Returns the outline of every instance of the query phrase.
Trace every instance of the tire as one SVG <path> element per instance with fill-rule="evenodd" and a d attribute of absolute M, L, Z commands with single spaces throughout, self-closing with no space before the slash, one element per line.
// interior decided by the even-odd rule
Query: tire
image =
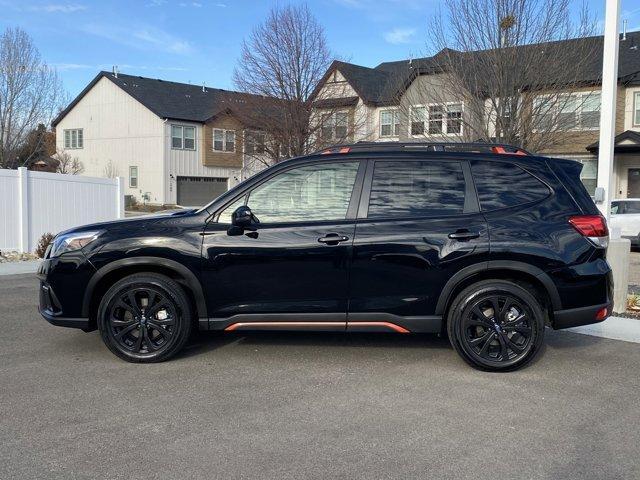
<path fill-rule="evenodd" d="M 164 361 L 176 355 L 185 345 L 190 335 L 192 327 L 192 310 L 186 294 L 176 282 L 166 276 L 154 273 L 141 273 L 128 276 L 115 283 L 102 297 L 98 310 L 97 323 L 103 342 L 114 354 L 129 362 L 148 363 Z"/>
<path fill-rule="evenodd" d="M 458 354 L 469 364 L 475 368 L 487 371 L 511 371 L 522 367 L 528 363 L 536 356 L 543 342 L 545 329 L 545 312 L 539 301 L 525 288 L 511 281 L 497 280 L 485 280 L 469 286 L 457 295 L 452 303 L 447 316 L 447 330 L 451 344 Z M 497 309 L 498 319 L 493 315 Z"/>

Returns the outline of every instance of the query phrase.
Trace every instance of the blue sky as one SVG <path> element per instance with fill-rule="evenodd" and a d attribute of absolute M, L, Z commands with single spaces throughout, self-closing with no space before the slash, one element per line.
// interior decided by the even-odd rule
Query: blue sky
<path fill-rule="evenodd" d="M 119 65 L 120 72 L 171 80 L 232 89 L 232 71 L 239 55 L 241 40 L 249 34 L 253 26 L 263 20 L 271 7 L 282 2 L 265 0 L 0 0 L 0 31 L 9 26 L 20 26 L 31 35 L 45 60 L 57 67 L 70 94 L 75 95 L 102 69 L 111 70 L 111 65 Z M 374 66 L 381 62 L 424 55 L 427 21 L 438 4 L 439 0 L 311 0 L 306 3 L 325 28 L 331 47 L 341 58 L 366 66 Z M 636 0 L 622 0 L 623 18 L 628 18 L 630 30 L 640 30 L 640 6 Z M 604 0 L 587 0 L 590 9 L 599 19 L 604 17 Z"/>

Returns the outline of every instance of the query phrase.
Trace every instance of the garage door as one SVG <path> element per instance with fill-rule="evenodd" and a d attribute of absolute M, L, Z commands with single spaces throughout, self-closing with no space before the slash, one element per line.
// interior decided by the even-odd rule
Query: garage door
<path fill-rule="evenodd" d="M 228 178 L 204 177 L 177 177 L 177 203 L 182 206 L 202 206 L 207 204 L 220 195 L 227 191 Z"/>

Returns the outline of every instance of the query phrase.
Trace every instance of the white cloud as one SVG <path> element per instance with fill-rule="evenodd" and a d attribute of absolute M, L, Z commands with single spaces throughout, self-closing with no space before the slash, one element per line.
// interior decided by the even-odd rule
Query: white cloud
<path fill-rule="evenodd" d="M 117 43 L 143 50 L 159 50 L 175 54 L 186 55 L 192 53 L 193 49 L 191 44 L 186 40 L 177 37 L 165 31 L 153 26 L 130 26 L 122 25 L 118 27 L 111 25 L 91 23 L 81 27 L 81 30 L 87 33 L 104 38 Z"/>
<path fill-rule="evenodd" d="M 406 44 L 411 42 L 416 32 L 416 28 L 395 28 L 390 31 L 384 33 L 384 38 L 388 43 L 396 45 L 399 44 Z"/>
<path fill-rule="evenodd" d="M 37 12 L 54 13 L 71 13 L 86 10 L 87 6 L 81 4 L 69 3 L 63 4 L 50 4 L 36 5 L 29 7 L 29 10 Z"/>

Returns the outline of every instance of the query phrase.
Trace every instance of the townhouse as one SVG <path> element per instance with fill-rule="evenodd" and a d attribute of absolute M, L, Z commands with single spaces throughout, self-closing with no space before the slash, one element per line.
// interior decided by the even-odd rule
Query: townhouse
<path fill-rule="evenodd" d="M 337 61 L 333 63 L 314 92 L 314 116 L 323 125 L 319 138 L 321 145 L 337 141 L 477 141 L 469 125 L 479 121 L 486 122 L 487 131 L 495 130 L 495 117 L 491 116 L 488 109 L 477 118 L 473 118 L 468 98 L 453 96 L 443 83 L 450 80 L 441 67 L 446 52 L 442 51 L 432 57 L 381 63 L 373 68 Z M 596 188 L 600 100 L 600 84 L 602 49 L 602 37 L 554 42 L 552 48 L 580 51 L 574 42 L 591 41 L 595 44 L 594 60 L 581 63 L 579 70 L 581 77 L 572 89 L 561 94 L 566 97 L 563 105 L 544 113 L 546 117 L 533 120 L 560 122 L 570 126 L 562 131 L 554 143 L 539 149 L 539 153 L 551 156 L 576 159 L 583 163 L 582 180 L 592 194 Z M 614 170 L 617 198 L 640 197 L 640 32 L 630 32 L 620 41 Z M 542 90 L 532 103 L 543 101 L 545 94 Z"/>

